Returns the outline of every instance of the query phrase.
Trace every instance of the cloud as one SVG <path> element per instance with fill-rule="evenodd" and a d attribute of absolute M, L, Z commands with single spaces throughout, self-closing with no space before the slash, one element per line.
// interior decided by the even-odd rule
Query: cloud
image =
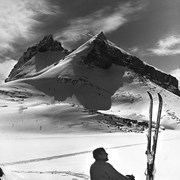
<path fill-rule="evenodd" d="M 0 64 L 0 83 L 3 83 L 4 81 L 8 76 L 10 72 L 14 66 L 17 62 L 17 61 L 10 59 L 9 59 L 1 63 Z"/>
<path fill-rule="evenodd" d="M 0 35 L 1 39 L 0 44 L 0 51 L 1 55 L 2 55 L 8 52 L 13 52 L 14 48 L 12 44 L 17 41 L 18 38 L 23 38 L 21 39 L 29 40 L 36 37 L 36 35 L 34 31 L 33 32 L 33 28 L 41 23 L 37 19 L 36 21 L 36 16 L 43 14 L 51 15 L 55 13 L 56 8 L 54 7 L 49 6 L 48 1 L 42 0 L 37 0 L 39 1 L 34 0 L 28 1 L 30 0 L 0 0 L 0 10 L 1 14 L 0 19 Z"/>
<path fill-rule="evenodd" d="M 170 35 L 168 36 L 163 39 L 158 41 L 156 46 L 157 47 L 153 48 L 147 50 L 153 54 L 160 56 L 164 56 L 175 55 L 180 54 L 180 35 Z"/>
<path fill-rule="evenodd" d="M 140 50 L 136 47 L 131 47 L 133 48 L 129 48 L 129 52 L 132 53 L 136 53 Z"/>
<path fill-rule="evenodd" d="M 129 16 L 145 8 L 147 4 L 146 1 L 140 1 L 136 1 L 136 3 L 128 2 L 123 4 L 121 3 L 117 4 L 116 7 L 106 7 L 102 9 L 96 11 L 84 17 L 81 17 L 70 20 L 69 25 L 58 33 L 56 35 L 56 39 L 60 40 L 63 44 L 67 45 L 71 43 L 72 42 L 76 42 L 82 39 L 86 39 L 88 35 L 94 35 L 102 31 L 105 33 L 109 33 L 114 31 L 118 29 L 121 26 L 131 20 L 130 19 Z"/>

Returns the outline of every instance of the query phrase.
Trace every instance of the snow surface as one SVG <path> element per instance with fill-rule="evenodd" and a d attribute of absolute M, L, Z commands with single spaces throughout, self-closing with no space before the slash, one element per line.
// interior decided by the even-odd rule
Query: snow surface
<path fill-rule="evenodd" d="M 109 162 L 119 171 L 124 174 L 134 174 L 137 179 L 146 179 L 144 174 L 146 167 L 146 157 L 145 153 L 146 147 L 146 133 L 141 134 L 127 133 L 97 134 L 96 133 L 89 135 L 47 135 L 25 134 L 9 136 L 5 136 L 1 135 L 1 151 L 0 149 L 1 166 L 7 175 L 7 179 L 11 179 L 42 180 L 40 179 L 47 180 L 51 179 L 56 180 L 89 179 L 89 166 L 93 163 L 92 152 L 93 149 L 99 147 L 105 147 L 109 155 Z M 160 132 L 156 160 L 156 174 L 155 179 L 162 180 L 171 180 L 169 179 L 178 180 L 180 177 L 178 171 L 180 160 L 179 154 L 180 142 L 180 133 L 176 131 L 170 131 Z"/>
<path fill-rule="evenodd" d="M 82 109 L 81 105 L 76 105 L 66 102 L 55 102 L 52 97 L 46 96 L 34 89 L 29 85 L 10 83 L 12 85 L 3 85 L 0 89 L 11 91 L 17 88 L 17 84 L 21 91 L 26 87 L 29 91 L 34 94 L 32 97 L 22 100 L 2 94 L 0 104 L 1 121 L 0 132 L 0 157 L 1 161 L 0 164 L 6 175 L 3 179 L 12 180 L 60 180 L 74 180 L 89 179 L 89 166 L 93 163 L 92 150 L 98 147 L 105 147 L 109 155 L 109 162 L 118 170 L 124 174 L 134 174 L 137 179 L 142 180 L 146 178 L 144 174 L 146 167 L 146 132 L 142 133 L 138 133 L 110 132 L 111 127 L 107 128 L 101 127 L 97 120 L 95 115 L 91 115 Z M 177 123 L 173 123 L 173 119 L 167 119 L 168 115 L 165 114 L 166 125 L 177 130 L 168 130 L 162 131 L 159 135 L 159 139 L 157 151 L 156 166 L 156 174 L 155 178 L 159 180 L 179 180 L 180 176 L 178 171 L 180 160 L 179 152 L 180 144 L 180 134 Z M 139 117 L 148 116 L 148 105 L 144 105 L 149 103 L 148 97 L 143 97 L 144 101 L 129 103 L 127 99 L 131 97 L 126 95 L 124 101 L 117 99 L 111 109 L 105 113 L 118 114 L 122 112 L 127 115 L 130 114 L 127 103 L 132 104 L 132 109 L 138 116 L 139 109 L 143 109 Z M 164 97 L 164 108 L 172 108 L 177 116 L 179 98 L 164 90 L 161 95 Z M 121 111 L 119 112 L 118 108 L 117 101 L 121 101 L 120 106 Z M 136 94 L 138 87 L 130 92 Z M 127 92 L 129 86 L 124 86 Z M 139 108 L 134 108 L 138 105 Z"/>

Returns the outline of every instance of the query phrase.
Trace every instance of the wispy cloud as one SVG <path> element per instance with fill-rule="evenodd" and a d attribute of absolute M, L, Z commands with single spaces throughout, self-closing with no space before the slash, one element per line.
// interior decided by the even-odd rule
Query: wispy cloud
<path fill-rule="evenodd" d="M 147 4 L 147 1 L 141 1 L 136 1 L 136 3 L 129 2 L 122 4 L 122 3 L 117 5 L 117 6 L 112 8 L 108 7 L 105 8 L 88 15 L 84 17 L 74 19 L 69 22 L 69 26 L 65 28 L 60 32 L 56 34 L 56 38 L 60 40 L 63 44 L 67 44 L 74 41 L 78 41 L 84 38 L 87 38 L 88 33 L 89 34 L 93 34 L 93 35 L 98 33 L 101 31 L 108 33 L 116 30 L 121 26 L 129 21 L 130 21 L 129 15 L 131 15 L 145 8 Z"/>
<path fill-rule="evenodd" d="M 139 51 L 138 47 L 131 47 L 133 48 L 129 48 L 129 52 L 132 53 L 137 53 Z"/>
<path fill-rule="evenodd" d="M 147 50 L 153 54 L 161 56 L 174 55 L 180 54 L 180 35 L 170 35 L 168 36 L 163 39 L 158 41 L 156 46 L 157 47 L 153 48 Z"/>
<path fill-rule="evenodd" d="M 3 83 L 4 81 L 8 76 L 13 67 L 13 66 L 18 62 L 12 59 L 5 59 L 7 60 L 1 63 L 0 64 L 0 83 Z"/>
<path fill-rule="evenodd" d="M 40 22 L 35 19 L 36 16 L 42 14 L 47 14 L 49 15 L 55 13 L 56 9 L 57 8 L 49 6 L 48 1 L 42 0 L 37 0 L 39 1 L 34 0 L 28 1 L 30 0 L 15 0 L 17 1 L 11 0 L 0 0 L 0 13 L 1 11 L 0 20 L 0 35 L 1 39 L 0 44 L 0 51 L 1 55 L 7 53 L 5 52 L 11 51 L 11 53 L 14 49 L 12 45 L 18 38 L 23 38 L 21 39 L 29 40 L 36 37 L 34 31 L 33 32 L 33 27 L 39 24 Z"/>

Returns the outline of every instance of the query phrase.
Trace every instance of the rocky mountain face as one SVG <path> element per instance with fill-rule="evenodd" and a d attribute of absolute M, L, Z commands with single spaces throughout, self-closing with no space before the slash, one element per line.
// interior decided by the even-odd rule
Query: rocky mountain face
<path fill-rule="evenodd" d="M 88 53 L 81 56 L 81 64 L 92 67 L 94 66 L 104 70 L 108 70 L 113 64 L 118 66 L 122 66 L 127 68 L 141 76 L 146 78 L 160 86 L 179 96 L 180 96 L 180 92 L 178 88 L 178 80 L 174 77 L 159 70 L 145 63 L 138 58 L 126 52 L 112 43 L 112 42 L 108 41 L 102 32 L 94 37 L 91 41 L 93 41 L 89 44 Z M 62 47 L 60 42 L 54 41 L 52 35 L 48 35 L 40 43 L 27 49 L 27 50 L 19 60 L 11 72 L 9 76 L 6 80 L 6 82 L 11 81 L 17 79 L 29 77 L 36 76 L 41 72 L 43 72 L 43 69 L 57 62 L 61 59 L 67 58 L 68 51 Z M 47 53 L 45 52 L 61 52 L 53 59 L 52 57 L 55 55 L 51 54 L 49 55 L 50 60 L 47 60 L 46 66 L 41 67 L 39 71 L 37 71 L 37 66 L 35 73 L 28 73 L 33 71 L 31 68 L 24 72 L 25 67 L 31 67 L 31 64 L 37 64 L 37 59 L 32 59 L 39 54 Z M 21 72 L 23 71 L 23 75 Z M 43 58 L 38 58 L 41 59 Z"/>
<path fill-rule="evenodd" d="M 40 74 L 40 71 L 44 68 L 65 57 L 68 53 L 68 51 L 63 48 L 60 42 L 54 40 L 52 35 L 47 35 L 37 44 L 28 48 L 27 49 L 24 53 L 19 59 L 17 63 L 14 67 L 10 73 L 8 77 L 5 81 L 6 82 L 14 80 L 23 78 L 32 77 Z M 56 58 L 51 58 L 51 61 L 47 63 L 47 61 L 42 62 L 40 63 L 45 64 L 43 68 L 38 68 L 37 69 L 37 63 L 38 63 L 36 59 L 40 59 L 35 57 L 38 55 L 43 54 L 48 53 L 46 52 L 50 52 L 52 54 L 49 56 L 54 56 L 56 53 Z M 36 67 L 32 67 L 35 66 L 36 66 Z"/>
<path fill-rule="evenodd" d="M 140 75 L 150 80 L 160 86 L 176 94 L 176 95 L 180 95 L 180 92 L 178 88 L 178 80 L 174 77 L 159 70 L 145 63 L 138 58 L 127 53 L 118 47 L 117 48 L 114 44 L 107 40 L 103 33 L 100 33 L 97 37 L 93 42 L 92 48 L 86 57 L 84 57 L 84 61 L 86 64 L 98 66 L 98 67 L 103 69 L 107 69 L 113 65 L 111 64 L 114 64 L 127 67 Z"/>

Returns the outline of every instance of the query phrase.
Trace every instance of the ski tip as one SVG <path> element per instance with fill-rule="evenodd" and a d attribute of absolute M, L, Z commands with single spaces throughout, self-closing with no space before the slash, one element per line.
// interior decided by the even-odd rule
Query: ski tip
<path fill-rule="evenodd" d="M 160 93 L 158 93 L 158 97 L 160 101 L 161 100 L 162 102 L 162 97 Z"/>
<path fill-rule="evenodd" d="M 157 93 L 158 95 L 159 100 L 162 101 L 162 97 L 160 93 Z M 152 95 L 148 90 L 147 93 L 152 100 Z"/>
<path fill-rule="evenodd" d="M 147 92 L 148 94 L 151 99 L 152 99 L 152 96 L 150 92 L 148 90 Z"/>

